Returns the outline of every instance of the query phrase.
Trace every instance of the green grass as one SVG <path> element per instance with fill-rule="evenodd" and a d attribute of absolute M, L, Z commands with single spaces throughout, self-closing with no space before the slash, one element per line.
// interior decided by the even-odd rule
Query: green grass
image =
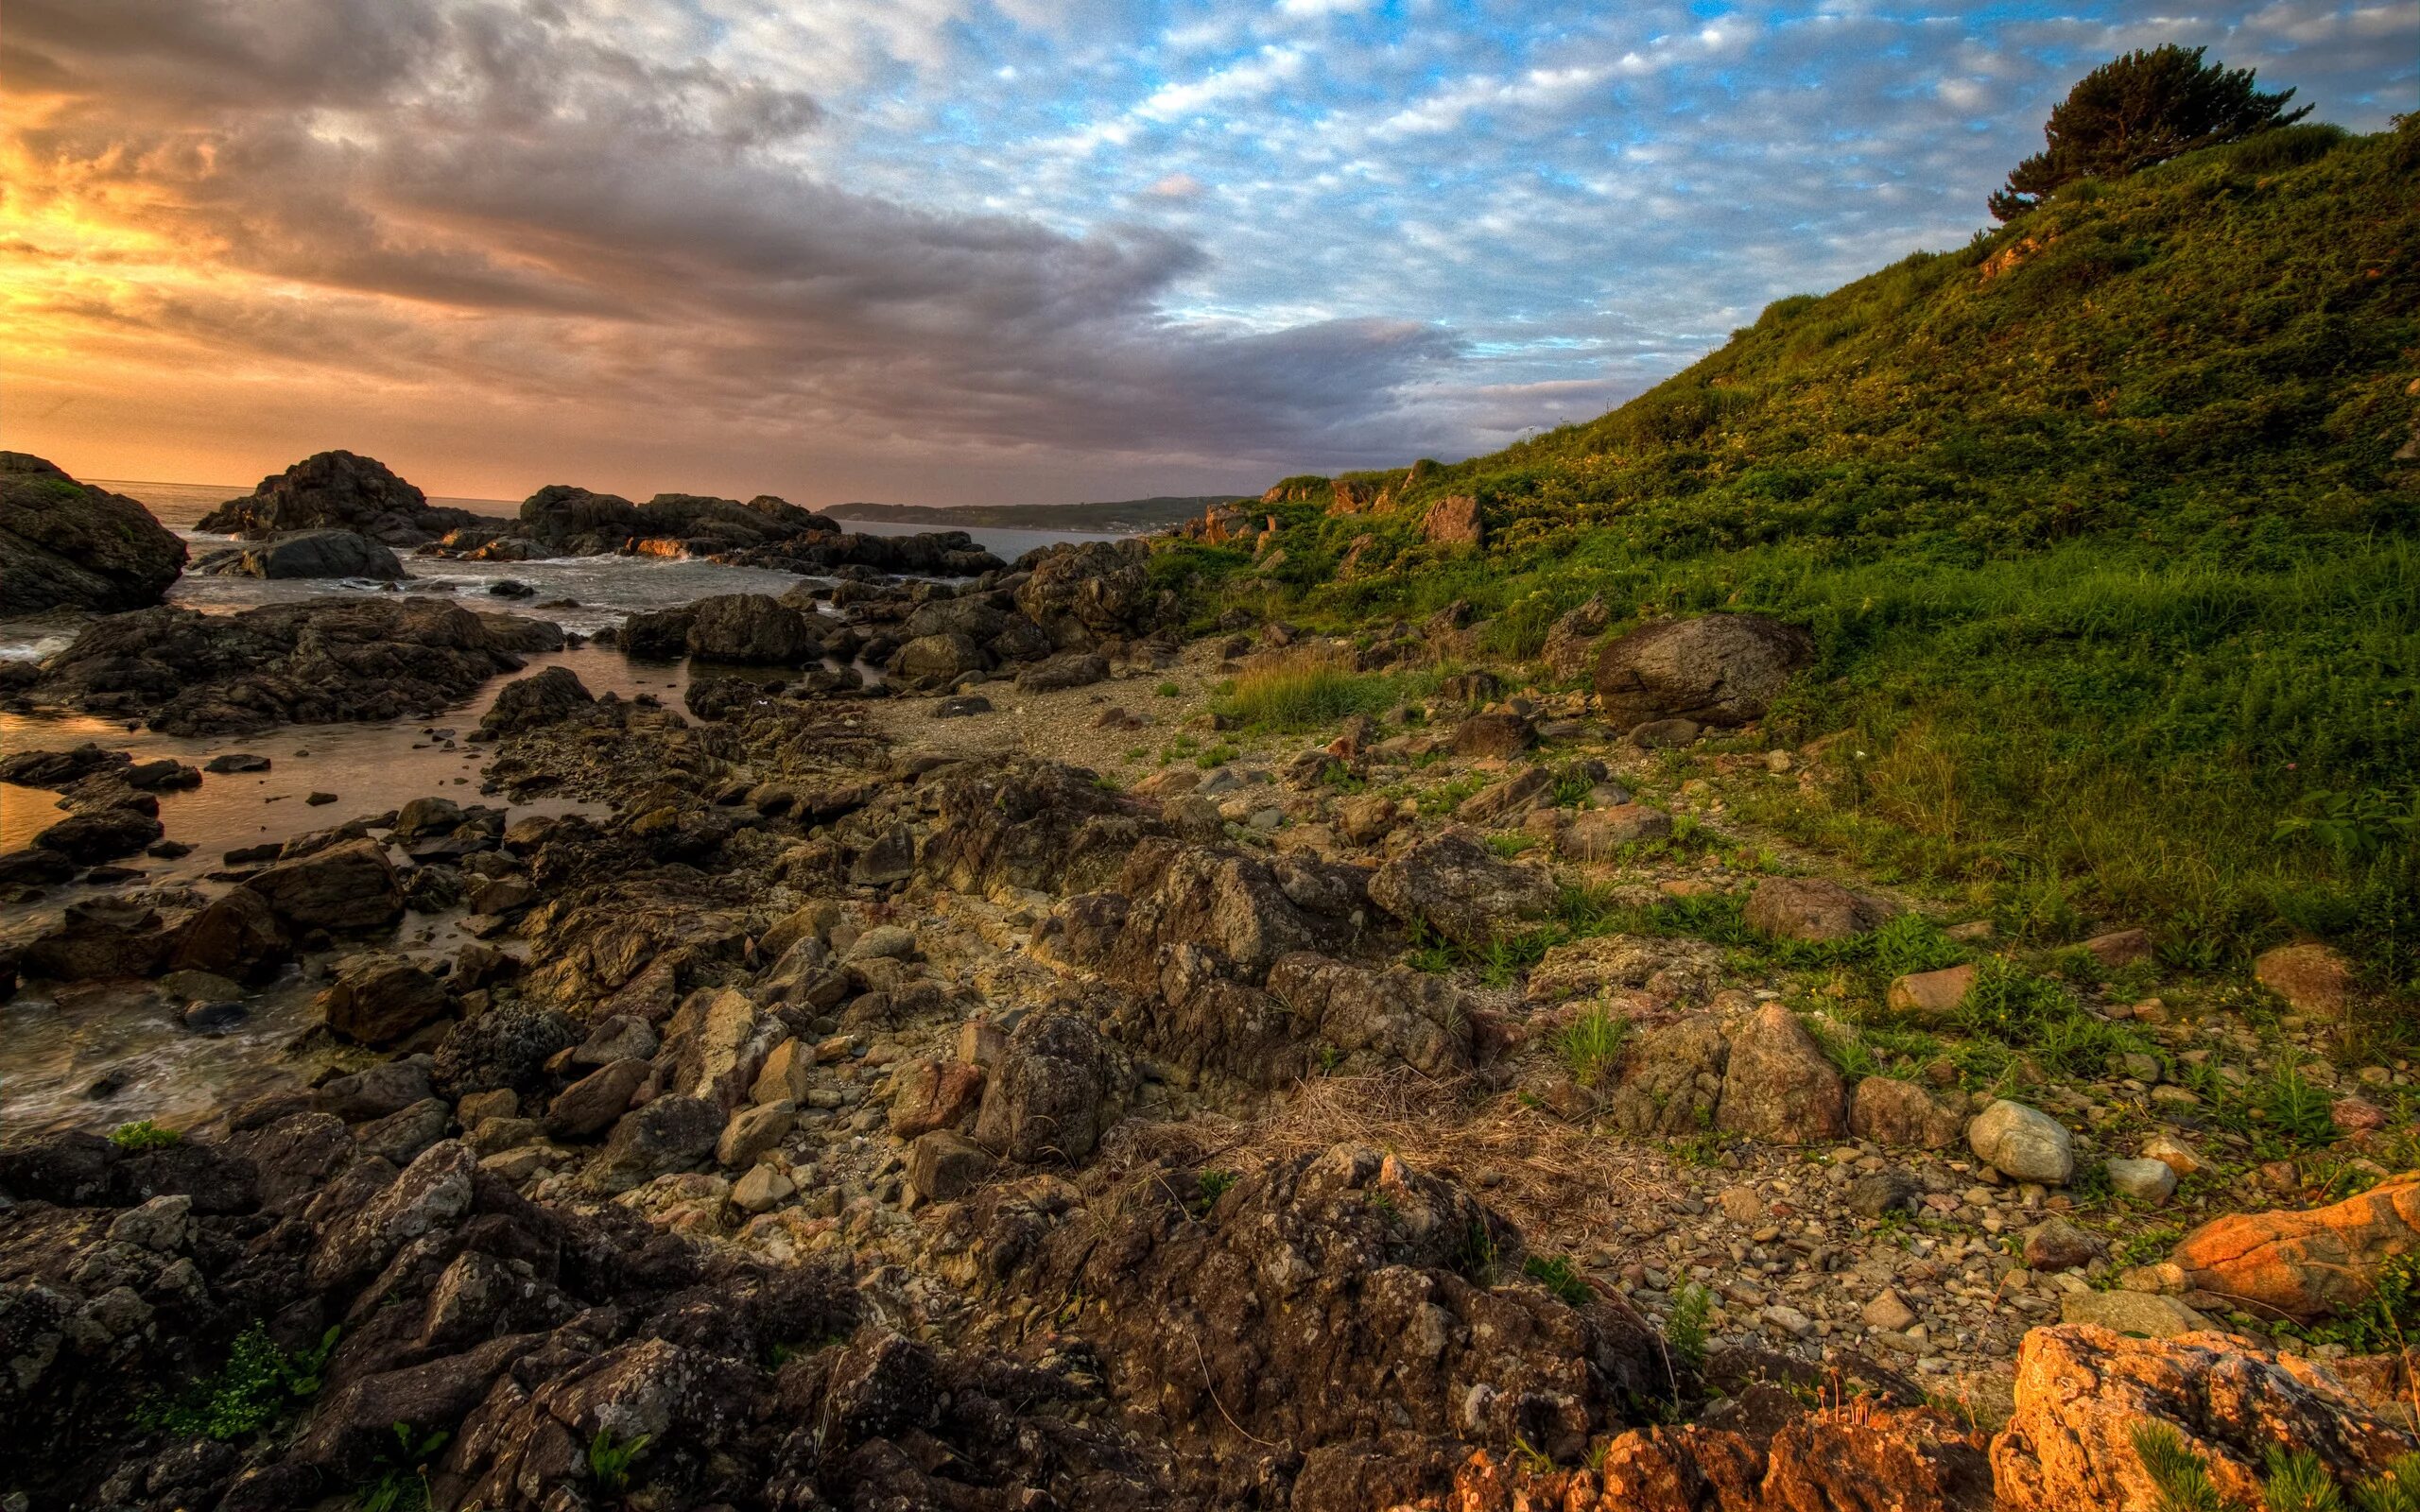
<path fill-rule="evenodd" d="M 651 1435 L 641 1434 L 626 1441 L 619 1441 L 609 1428 L 600 1428 L 586 1449 L 586 1459 L 589 1469 L 600 1490 L 609 1495 L 618 1495 L 627 1488 L 631 1471 L 651 1442 Z"/>
<path fill-rule="evenodd" d="M 1707 1354 L 1712 1297 L 1703 1286 L 1688 1281 L 1679 1291 L 1665 1327 L 1665 1337 L 1675 1366 L 1684 1372 L 1694 1373 L 1703 1369 Z"/>
<path fill-rule="evenodd" d="M 1300 499 L 1274 506 L 1287 562 L 1249 590 L 1256 608 L 1339 629 L 1466 600 L 1483 615 L 1480 643 L 1499 656 L 1529 655 L 1554 614 L 1602 593 L 1616 616 L 1757 610 L 1806 627 L 1816 662 L 1764 723 L 1767 736 L 1792 745 L 1838 735 L 1812 792 L 1758 779 L 1739 785 L 1736 812 L 1881 873 L 1981 896 L 2017 944 L 2062 944 L 2101 921 L 2151 927 L 2171 965 L 2206 971 L 2303 932 L 2340 943 L 2381 981 L 2420 980 L 2420 868 L 2409 754 L 2420 741 L 2420 470 L 2390 459 L 2413 431 L 2407 352 L 2420 342 L 2419 119 L 2393 132 L 2340 140 L 2323 133 L 2206 149 L 2118 182 L 2082 185 L 1964 248 L 1912 256 L 1830 294 L 1780 301 L 1705 360 L 1610 414 L 1461 463 L 1357 476 L 1392 489 L 1399 508 L 1330 517 L 1315 478 Z M 1477 496 L 1491 532 L 1487 551 L 1455 555 L 1419 539 L 1422 511 L 1447 492 Z M 1222 580 L 1190 546 L 1164 572 L 1215 611 Z M 1346 545 L 1374 536 L 1350 581 L 1333 571 Z"/>
<path fill-rule="evenodd" d="M 1629 1021 L 1600 1005 L 1591 1005 L 1555 1033 L 1554 1051 L 1577 1082 L 1585 1087 L 1596 1087 L 1608 1081 L 1617 1066 L 1632 1025 Z"/>
<path fill-rule="evenodd" d="M 1217 712 L 1244 726 L 1283 733 L 1303 733 L 1333 726 L 1355 714 L 1376 715 L 1397 700 L 1400 679 L 1391 675 L 1357 673 L 1322 653 L 1305 651 L 1270 659 L 1245 670 L 1219 696 Z"/>
<path fill-rule="evenodd" d="M 1595 1301 L 1595 1291 L 1567 1257 L 1533 1255 L 1526 1258 L 1523 1267 L 1524 1274 L 1565 1304 L 1577 1308 Z"/>

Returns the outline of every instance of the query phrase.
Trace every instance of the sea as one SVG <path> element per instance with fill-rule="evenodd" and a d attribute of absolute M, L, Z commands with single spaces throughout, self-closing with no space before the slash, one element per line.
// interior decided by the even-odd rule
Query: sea
<path fill-rule="evenodd" d="M 476 801 L 490 748 L 465 740 L 505 679 L 497 679 L 435 719 L 282 729 L 251 737 L 171 738 L 130 723 L 78 715 L 39 717 L 0 711 L 0 753 L 96 742 L 144 761 L 166 755 L 197 766 L 232 750 L 270 757 L 267 773 L 207 777 L 199 787 L 158 795 L 167 837 L 197 848 L 183 858 L 130 857 L 135 877 L 56 887 L 32 903 L 0 903 L 0 947 L 52 928 L 65 906 L 86 897 L 141 889 L 221 890 L 210 877 L 229 850 L 272 842 L 390 808 L 408 797 L 441 794 Z M 291 975 L 248 1001 L 245 1013 L 200 1034 L 184 1024 L 184 1005 L 148 984 L 87 984 L 0 999 L 0 1137 L 67 1127 L 104 1129 L 147 1117 L 179 1127 L 313 1070 L 282 1053 L 308 1024 L 314 985 Z M 587 635 L 631 615 L 733 592 L 786 593 L 804 580 L 799 575 L 692 560 L 612 556 L 512 563 L 466 562 L 405 556 L 406 592 L 450 594 L 474 607 L 534 614 Z M 595 694 L 652 695 L 678 708 L 687 686 L 687 664 L 633 662 L 613 649 L 586 646 L 527 659 L 528 670 L 565 665 Z M 169 589 L 167 602 L 213 614 L 333 593 L 395 592 L 370 580 L 282 581 L 186 576 Z M 206 512 L 250 490 L 221 485 L 89 480 L 141 502 L 199 555 L 235 542 L 194 528 Z M 42 660 L 67 646 L 92 615 L 0 619 L 0 658 Z M 49 793 L 0 784 L 0 852 L 21 848 L 66 812 Z M 1005 561 L 1056 541 L 1114 539 L 1095 533 L 974 527 L 967 533 Z M 412 916 L 396 948 L 435 958 L 459 946 L 453 919 Z M 508 518 L 518 505 L 488 499 L 432 498 L 431 503 Z M 915 533 L 910 524 L 852 522 L 850 527 L 879 536 Z M 488 590 L 508 577 L 535 590 L 530 597 L 493 597 Z M 580 806 L 556 800 L 511 806 L 514 817 Z"/>

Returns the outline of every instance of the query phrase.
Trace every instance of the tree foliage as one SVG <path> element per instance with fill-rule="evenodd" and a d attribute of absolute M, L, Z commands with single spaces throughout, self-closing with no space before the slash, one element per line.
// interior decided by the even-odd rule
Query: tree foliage
<path fill-rule="evenodd" d="M 1994 216 L 2005 222 L 2024 213 L 2064 185 L 2080 179 L 2119 179 L 2201 147 L 2233 142 L 2303 118 L 2311 108 L 2285 111 L 2295 90 L 2263 94 L 2255 87 L 2255 71 L 2202 61 L 2205 49 L 2165 44 L 2124 55 L 2088 73 L 2052 112 L 2046 128 L 2047 148 L 2022 162 L 1988 200 Z"/>

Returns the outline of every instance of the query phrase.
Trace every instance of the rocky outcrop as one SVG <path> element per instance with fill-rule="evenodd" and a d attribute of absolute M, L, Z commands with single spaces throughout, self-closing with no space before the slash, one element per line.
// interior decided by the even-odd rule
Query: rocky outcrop
<path fill-rule="evenodd" d="M 23 453 L 0 452 L 0 602 L 13 614 L 65 608 L 108 612 L 154 606 L 182 570 L 188 554 L 184 543 L 134 500 L 79 483 L 51 463 Z"/>
<path fill-rule="evenodd" d="M 490 678 L 523 666 L 492 619 L 448 602 L 424 597 L 320 597 L 220 616 L 164 606 L 112 617 L 90 627 L 50 662 L 31 691 L 36 700 L 113 717 L 142 717 L 155 730 L 179 736 L 252 731 L 277 725 L 380 720 L 433 712 L 470 694 Z M 560 631 L 543 623 L 493 615 L 503 626 L 540 625 L 560 642 Z"/>
<path fill-rule="evenodd" d="M 481 717 L 481 730 L 502 734 L 528 730 L 558 723 L 595 704 L 595 698 L 568 667 L 555 666 L 502 686 L 490 709 Z"/>
<path fill-rule="evenodd" d="M 1421 841 L 1379 869 L 1369 885 L 1371 900 L 1406 923 L 1423 926 L 1458 944 L 1478 949 L 1528 928 L 1550 914 L 1557 898 L 1551 879 L 1539 869 L 1505 864 L 1465 832 L 1448 831 Z"/>
<path fill-rule="evenodd" d="M 1137 539 L 1112 542 L 1091 541 L 1045 548 L 1021 561 L 1028 576 L 1015 593 L 1016 606 L 1062 648 L 1088 649 L 1109 640 L 1141 635 L 1156 623 L 1161 605 L 1160 594 L 1151 588 L 1148 569 L 1150 548 Z"/>
<path fill-rule="evenodd" d="M 1651 720 L 1683 716 L 1703 725 L 1737 726 L 1761 718 L 1792 673 L 1811 660 L 1812 644 L 1804 631 L 1759 615 L 1720 613 L 1693 618 L 1655 621 L 1612 641 L 1598 655 L 1594 683 L 1607 718 L 1621 728 Z"/>
<path fill-rule="evenodd" d="M 1423 518 L 1421 527 L 1423 539 L 1433 544 L 1454 547 L 1476 548 L 1485 543 L 1485 528 L 1478 501 L 1470 495 L 1451 495 L 1441 498 L 1429 507 Z"/>
<path fill-rule="evenodd" d="M 377 460 L 341 450 L 319 453 L 261 482 L 251 494 L 227 502 L 199 521 L 199 530 L 262 541 L 291 532 L 335 529 L 361 534 L 391 546 L 409 547 L 426 544 L 452 530 L 480 523 L 480 518 L 465 510 L 428 507 L 424 494 Z"/>
<path fill-rule="evenodd" d="M 1897 911 L 1892 904 L 1823 878 L 1769 877 L 1758 882 L 1742 914 L 1749 926 L 1776 938 L 1821 942 L 1841 941 L 1876 928 Z"/>
<path fill-rule="evenodd" d="M 740 593 L 708 596 L 690 606 L 692 616 L 686 633 L 687 649 L 694 658 L 740 664 L 793 666 L 822 662 L 825 650 L 802 613 L 768 594 Z"/>
<path fill-rule="evenodd" d="M 2194 1333 L 2169 1340 L 2138 1340 L 2090 1325 L 2066 1325 L 2029 1332 L 2018 1355 L 2014 1416 L 1992 1446 L 1991 1460 L 2000 1507 L 2007 1512 L 2072 1512 L 2094 1507 L 2151 1507 L 2160 1497 L 2135 1446 L 2135 1435 L 2145 1425 L 2167 1425 L 2187 1452 L 2201 1457 L 2213 1486 L 2228 1505 L 2260 1506 L 2267 1457 L 2279 1446 L 2308 1451 L 2346 1485 L 2377 1472 L 2414 1445 L 2408 1433 L 2370 1413 L 2334 1376 L 2308 1361 L 2253 1349 L 2246 1340 L 2217 1333 Z"/>
<path fill-rule="evenodd" d="M 2232 1214 L 2209 1221 L 2181 1240 L 2171 1257 L 2193 1287 L 2223 1296 L 2238 1304 L 2308 1322 L 2347 1311 L 2372 1296 L 2379 1265 L 2390 1260 L 2420 1252 L 2420 1173 L 2406 1173 L 2333 1205 L 2307 1211 Z"/>
<path fill-rule="evenodd" d="M 274 579 L 356 578 L 394 581 L 406 576 L 399 558 L 382 541 L 348 529 L 319 529 L 282 534 L 254 545 L 204 557 L 193 569 L 198 574 Z"/>
<path fill-rule="evenodd" d="M 1601 594 L 1597 594 L 1558 617 L 1549 629 L 1540 656 L 1556 678 L 1568 681 L 1586 676 L 1596 660 L 1596 645 L 1611 624 L 1611 609 Z"/>
<path fill-rule="evenodd" d="M 1742 1022 L 1731 1035 L 1727 1068 L 1716 1120 L 1717 1127 L 1771 1143 L 1800 1143 L 1836 1140 L 1847 1130 L 1846 1108 L 1841 1077 L 1799 1018 L 1780 1004 L 1769 1004 Z"/>

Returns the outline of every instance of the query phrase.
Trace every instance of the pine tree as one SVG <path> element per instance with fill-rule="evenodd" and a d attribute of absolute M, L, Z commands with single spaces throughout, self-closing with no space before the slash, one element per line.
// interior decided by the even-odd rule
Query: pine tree
<path fill-rule="evenodd" d="M 2047 148 L 2022 162 L 1988 202 L 1996 219 L 2010 221 L 2068 182 L 2086 178 L 2119 178 L 2200 147 L 2241 139 L 2303 118 L 2311 108 L 2285 111 L 2295 90 L 2263 94 L 2255 88 L 2255 71 L 2203 63 L 2204 49 L 2165 44 L 2126 54 L 2088 73 L 2052 112 L 2046 128 Z"/>

